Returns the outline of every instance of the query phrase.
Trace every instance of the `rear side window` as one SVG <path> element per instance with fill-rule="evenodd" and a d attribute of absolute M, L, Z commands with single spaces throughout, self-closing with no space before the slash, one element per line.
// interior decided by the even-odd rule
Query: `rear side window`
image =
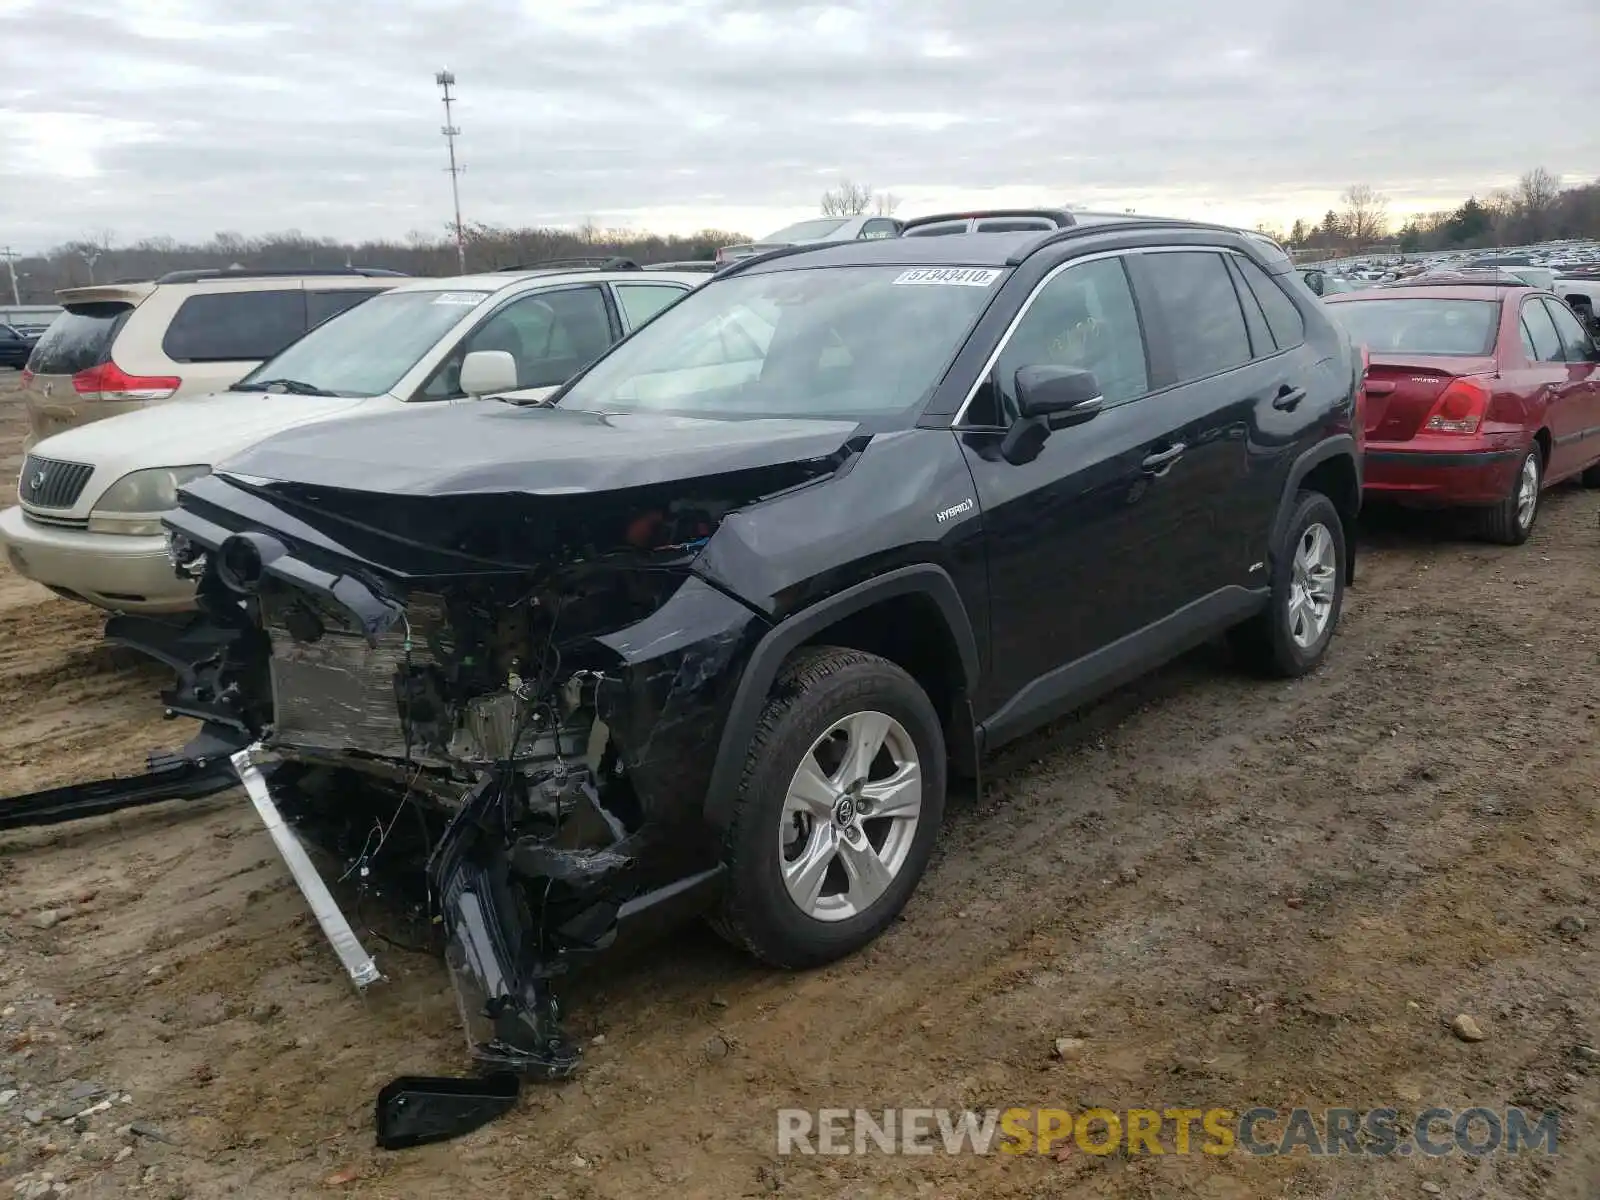
<path fill-rule="evenodd" d="M 904 231 L 902 236 L 909 237 L 940 236 L 965 233 L 969 224 L 964 220 L 956 221 L 937 223 L 915 227 Z"/>
<path fill-rule="evenodd" d="M 308 328 L 318 326 L 324 321 L 347 310 L 387 289 L 346 289 L 331 291 L 305 291 L 306 323 Z"/>
<path fill-rule="evenodd" d="M 1521 313 L 1522 323 L 1528 334 L 1524 340 L 1526 350 L 1531 340 L 1531 360 L 1539 362 L 1560 362 L 1565 360 L 1560 336 L 1545 306 L 1535 298 L 1523 304 Z"/>
<path fill-rule="evenodd" d="M 1231 254 L 1227 259 L 1235 287 L 1244 311 L 1250 342 L 1254 353 L 1257 358 L 1273 355 L 1278 351 L 1259 303 L 1244 280 L 1239 268 L 1239 257 Z"/>
<path fill-rule="evenodd" d="M 124 302 L 70 304 L 61 315 L 57 316 L 31 353 L 28 366 L 35 374 L 56 375 L 72 375 L 110 360 L 112 343 L 134 306 Z"/>
<path fill-rule="evenodd" d="M 1337 302 L 1326 305 L 1331 316 L 1348 331 L 1353 341 L 1366 345 L 1371 353 L 1435 356 L 1483 356 L 1492 353 L 1501 309 L 1496 301 L 1423 298 L 1412 297 Z M 1551 326 L 1548 340 L 1559 349 Z"/>
<path fill-rule="evenodd" d="M 1148 268 L 1166 319 L 1177 383 L 1196 380 L 1244 365 L 1252 357 L 1242 308 L 1221 255 L 1203 250 L 1148 254 Z"/>
<path fill-rule="evenodd" d="M 221 362 L 263 360 L 272 357 L 307 330 L 307 312 L 305 294 L 299 289 L 277 290 L 192 295 L 182 303 L 166 332 L 162 345 L 164 353 L 176 362 Z"/>
<path fill-rule="evenodd" d="M 1545 299 L 1543 303 L 1549 312 L 1563 347 L 1565 359 L 1568 363 L 1579 363 L 1589 361 L 1593 351 L 1593 342 L 1573 313 L 1562 302 Z"/>
<path fill-rule="evenodd" d="M 1278 349 L 1286 350 L 1303 343 L 1305 334 L 1304 320 L 1298 309 L 1277 283 L 1253 262 L 1241 255 L 1234 255 L 1233 260 L 1262 309 Z"/>

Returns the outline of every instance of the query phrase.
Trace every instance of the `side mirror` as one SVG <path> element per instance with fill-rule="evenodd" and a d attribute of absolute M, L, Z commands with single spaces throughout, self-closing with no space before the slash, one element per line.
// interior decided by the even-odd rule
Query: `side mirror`
<path fill-rule="evenodd" d="M 459 386 L 462 392 L 474 398 L 517 390 L 518 385 L 517 363 L 510 352 L 502 350 L 477 350 L 465 355 L 459 371 Z"/>
<path fill-rule="evenodd" d="M 1018 369 L 1014 377 L 1015 391 L 1020 416 L 1008 429 L 1000 447 L 1001 456 L 1012 465 L 1022 465 L 1035 460 L 1053 430 L 1083 423 L 1097 415 L 1103 406 L 1103 397 L 1097 380 L 1091 371 L 1057 366 L 1026 366 Z"/>
<path fill-rule="evenodd" d="M 1039 365 L 1019 367 L 1014 376 L 1015 390 L 1019 411 L 1024 418 L 1044 418 L 1052 430 L 1083 423 L 1099 414 L 1104 402 L 1101 388 L 1093 372 L 1077 368 Z"/>

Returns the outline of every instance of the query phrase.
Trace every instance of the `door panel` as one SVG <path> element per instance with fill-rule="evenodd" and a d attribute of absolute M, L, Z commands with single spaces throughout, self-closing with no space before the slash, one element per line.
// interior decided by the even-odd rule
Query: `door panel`
<path fill-rule="evenodd" d="M 1582 440 L 1586 424 L 1585 389 L 1581 382 L 1575 384 L 1570 380 L 1559 333 L 1548 310 L 1537 296 L 1529 296 L 1521 304 L 1521 338 L 1524 352 L 1531 350 L 1526 378 L 1531 392 L 1543 407 L 1545 424 L 1551 435 L 1551 453 L 1545 476 L 1550 480 L 1566 477 L 1583 466 Z"/>
<path fill-rule="evenodd" d="M 984 513 L 990 572 L 992 669 L 986 702 L 997 708 L 1037 678 L 1155 623 L 1207 593 L 1225 575 L 1215 544 L 1216 494 L 1236 486 L 1245 461 L 1243 441 L 1226 437 L 1219 417 L 1238 401 L 1224 380 L 1200 391 L 1184 386 L 1151 393 L 1152 381 L 1165 382 L 1151 365 L 1123 258 L 1113 256 L 1073 264 L 1045 281 L 1034 294 L 958 431 Z M 1031 462 L 1007 463 L 1000 448 L 1017 411 L 1013 382 L 1020 367 L 1041 365 L 1069 366 L 1094 371 L 1104 398 L 1103 411 L 1083 425 L 1053 430 Z"/>
<path fill-rule="evenodd" d="M 1600 368 L 1594 361 L 1594 343 L 1588 332 L 1565 304 L 1546 297 L 1543 304 L 1551 317 L 1562 345 L 1567 374 L 1566 385 L 1573 393 L 1573 403 L 1581 417 L 1581 427 L 1573 443 L 1574 459 L 1572 470 L 1584 469 L 1600 459 Z"/>

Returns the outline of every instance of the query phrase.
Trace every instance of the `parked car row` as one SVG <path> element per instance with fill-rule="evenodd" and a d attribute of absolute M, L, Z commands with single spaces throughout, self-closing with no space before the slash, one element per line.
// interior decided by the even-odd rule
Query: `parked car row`
<path fill-rule="evenodd" d="M 705 274 L 563 265 L 448 279 L 409 280 L 361 275 L 289 279 L 275 276 L 176 279 L 116 288 L 128 301 L 67 297 L 67 311 L 42 343 L 23 388 L 37 442 L 24 459 L 18 505 L 0 512 L 0 537 L 12 568 L 66 596 L 118 611 L 149 613 L 183 612 L 193 606 L 193 584 L 171 571 L 160 516 L 175 503 L 178 488 L 249 445 L 279 431 L 344 415 L 402 411 L 414 404 L 495 396 L 522 403 L 547 394 L 639 324 L 707 278 Z M 148 403 L 200 392 L 178 403 Z M 268 358 L 250 370 L 249 357 Z"/>

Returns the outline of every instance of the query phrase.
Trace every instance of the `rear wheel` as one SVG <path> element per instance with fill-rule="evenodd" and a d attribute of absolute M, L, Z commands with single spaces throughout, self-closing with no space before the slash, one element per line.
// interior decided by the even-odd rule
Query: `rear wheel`
<path fill-rule="evenodd" d="M 1334 503 L 1321 492 L 1300 491 L 1282 544 L 1274 550 L 1271 596 L 1267 609 L 1250 621 L 1235 628 L 1230 635 L 1235 651 L 1248 666 L 1259 672 L 1280 677 L 1298 677 L 1316 668 L 1324 657 L 1341 615 L 1347 559 L 1344 525 Z"/>
<path fill-rule="evenodd" d="M 722 907 L 712 922 L 720 934 L 771 964 L 791 968 L 814 966 L 853 952 L 876 938 L 898 915 L 923 875 L 937 836 L 945 798 L 946 768 L 942 728 L 931 701 L 912 677 L 887 659 L 850 649 L 818 648 L 798 653 L 787 666 L 765 708 L 749 752 L 728 836 L 729 883 Z"/>
<path fill-rule="evenodd" d="M 1490 540 L 1505 545 L 1521 545 L 1527 541 L 1537 517 L 1543 480 L 1543 462 L 1540 448 L 1536 442 L 1525 454 L 1505 498 L 1493 507 L 1484 511 L 1482 522 L 1483 533 Z"/>

